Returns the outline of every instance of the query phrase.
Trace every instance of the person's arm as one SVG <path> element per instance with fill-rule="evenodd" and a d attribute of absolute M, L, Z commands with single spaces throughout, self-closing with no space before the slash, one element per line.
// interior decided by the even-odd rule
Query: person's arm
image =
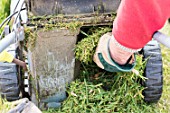
<path fill-rule="evenodd" d="M 14 58 L 12 62 L 22 67 L 23 67 L 24 70 L 27 70 L 26 63 L 22 61 L 15 58 Z"/>
<path fill-rule="evenodd" d="M 154 33 L 161 28 L 162 28 L 166 21 L 170 16 L 170 11 L 169 13 L 170 7 L 170 1 L 168 0 L 122 0 L 122 1 L 118 10 L 117 16 L 113 24 L 113 28 L 112 33 L 117 42 L 119 42 L 121 45 L 131 49 L 136 49 L 136 50 L 144 47 L 152 38 Z"/>
<path fill-rule="evenodd" d="M 6 62 L 11 63 L 12 62 L 22 67 L 23 67 L 24 70 L 27 70 L 26 63 L 22 61 L 15 58 L 14 57 L 14 56 L 10 54 L 6 51 L 2 51 L 4 52 L 0 53 L 0 62 Z"/>
<path fill-rule="evenodd" d="M 104 35 L 100 40 L 94 56 L 94 60 L 98 66 L 104 69 L 104 66 L 107 63 L 111 65 L 112 66 L 114 66 L 113 60 L 119 64 L 122 65 L 126 64 L 128 60 L 132 55 L 134 53 L 138 51 L 146 45 L 152 38 L 155 32 L 161 28 L 164 24 L 165 22 L 170 16 L 169 9 L 170 11 L 170 1 L 168 0 L 163 0 L 165 1 L 159 0 L 122 0 L 117 13 L 117 16 L 113 24 L 113 28 L 112 33 L 111 35 Z M 102 55 L 106 63 L 101 62 L 101 58 L 99 58 L 99 54 L 103 54 Z M 130 63 L 134 62 L 133 61 L 133 57 L 132 60 Z M 105 67 L 109 67 L 110 66 L 105 66 Z"/>
<path fill-rule="evenodd" d="M 110 46 L 111 50 L 111 56 L 116 59 L 117 57 L 116 53 L 114 52 L 116 51 L 113 46 L 115 41 L 119 43 L 121 45 L 126 48 L 132 49 L 133 50 L 137 50 L 143 48 L 152 38 L 154 33 L 161 28 L 162 28 L 165 23 L 165 22 L 170 16 L 169 9 L 170 11 L 170 1 L 168 0 L 163 0 L 165 1 L 159 0 L 141 0 L 143 1 L 135 0 L 122 0 L 121 4 L 118 11 L 117 17 L 114 22 L 113 26 L 113 30 L 112 32 L 113 36 L 112 39 L 110 40 L 114 40 L 113 38 L 115 38 L 115 39 Z M 129 55 L 127 55 L 123 57 L 122 58 L 123 59 L 127 60 L 130 54 L 130 52 Z M 121 57 L 118 59 L 121 63 Z M 126 51 L 125 53 L 129 52 L 125 50 L 121 48 L 121 49 Z M 121 56 L 119 53 L 118 57 L 119 56 Z"/>

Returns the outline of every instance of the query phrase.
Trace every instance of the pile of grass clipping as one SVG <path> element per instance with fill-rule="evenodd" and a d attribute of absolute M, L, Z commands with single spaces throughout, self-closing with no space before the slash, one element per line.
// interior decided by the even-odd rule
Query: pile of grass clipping
<path fill-rule="evenodd" d="M 107 32 L 111 30 L 112 29 L 105 27 L 107 28 L 99 28 L 95 30 L 90 35 L 88 34 L 84 34 L 88 37 L 82 40 L 77 44 L 76 49 L 76 58 L 83 62 L 82 63 L 81 71 L 80 76 L 67 87 L 67 91 L 69 95 L 66 101 L 64 101 L 62 107 L 58 109 L 48 109 L 50 110 L 43 112 L 46 113 L 55 113 L 53 112 L 62 113 L 66 113 L 64 112 L 73 113 L 111 113 L 115 112 L 124 113 L 124 112 L 131 113 L 143 113 L 158 112 L 158 111 L 155 104 L 148 104 L 143 101 L 144 96 L 143 98 L 142 92 L 145 88 L 140 85 L 141 80 L 142 80 L 146 79 L 143 77 L 145 61 L 144 63 L 141 56 L 139 55 L 136 57 L 137 61 L 137 66 L 134 68 L 139 71 L 139 75 L 137 75 L 131 72 L 127 73 L 122 72 L 116 73 L 110 73 L 100 69 L 92 62 L 92 58 L 96 47 L 100 37 Z"/>
<path fill-rule="evenodd" d="M 67 91 L 69 95 L 66 101 L 64 101 L 61 108 L 57 109 L 50 109 L 43 113 L 55 113 L 53 112 L 62 113 L 79 113 L 81 110 L 81 113 L 111 113 L 115 112 L 122 113 L 128 112 L 126 113 L 146 113 L 159 112 L 155 109 L 155 105 L 150 105 L 144 102 L 142 92 L 144 88 L 140 84 L 140 80 L 143 79 L 142 74 L 143 74 L 144 66 L 142 59 L 142 56 L 137 56 L 137 64 L 136 68 L 139 72 L 141 74 L 137 75 L 133 74 L 135 73 L 125 73 L 121 72 L 117 73 L 109 73 L 104 71 L 100 69 L 94 64 L 87 65 L 83 64 L 83 68 L 79 77 L 79 78 L 74 81 L 68 86 Z"/>
<path fill-rule="evenodd" d="M 98 28 L 93 28 L 90 30 L 89 31 L 93 33 L 90 35 L 87 34 L 83 32 L 82 33 L 87 36 L 87 37 L 83 39 L 79 42 L 78 43 L 76 46 L 75 52 L 76 54 L 75 56 L 77 57 L 75 58 L 86 64 L 92 63 L 93 56 L 99 40 L 102 35 L 106 33 L 111 31 L 111 28 L 109 27 L 100 27 Z"/>

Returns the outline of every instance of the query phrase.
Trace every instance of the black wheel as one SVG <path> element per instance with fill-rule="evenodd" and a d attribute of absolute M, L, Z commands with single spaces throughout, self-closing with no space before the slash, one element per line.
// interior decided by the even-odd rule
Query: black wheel
<path fill-rule="evenodd" d="M 147 79 L 144 81 L 142 83 L 143 86 L 147 88 L 144 91 L 143 89 L 144 101 L 151 103 L 158 102 L 162 94 L 163 84 L 163 77 L 162 72 L 163 74 L 162 63 L 162 59 L 161 50 L 159 45 L 157 41 L 152 40 L 143 48 L 143 52 L 144 60 L 147 60 L 146 66 L 145 70 L 144 75 Z"/>
<path fill-rule="evenodd" d="M 20 89 L 20 85 L 19 81 L 20 77 L 19 67 L 16 64 L 12 63 L 0 63 L 0 93 L 2 97 L 7 99 L 9 101 L 13 101 L 19 99 L 20 97 L 19 95 L 21 90 Z M 16 57 L 18 57 L 18 53 L 17 55 L 18 50 L 19 49 L 15 50 L 13 48 L 9 48 L 7 51 L 11 54 L 15 56 Z"/>

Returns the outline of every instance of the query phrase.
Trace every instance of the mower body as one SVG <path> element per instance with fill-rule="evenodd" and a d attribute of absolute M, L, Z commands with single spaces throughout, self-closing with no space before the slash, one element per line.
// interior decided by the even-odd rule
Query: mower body
<path fill-rule="evenodd" d="M 36 103 L 42 108 L 50 107 L 49 104 L 53 102 L 51 99 L 53 98 L 61 92 L 65 92 L 66 85 L 73 81 L 79 73 L 80 67 L 80 63 L 75 60 L 74 51 L 75 46 L 77 42 L 81 27 L 86 26 L 109 25 L 111 26 L 114 19 L 112 15 L 115 14 L 120 2 L 119 0 L 91 0 L 93 1 L 87 0 L 52 0 L 48 1 L 40 0 L 36 1 L 32 0 L 28 0 L 27 4 L 29 11 L 36 15 L 33 19 L 31 17 L 27 27 L 33 27 L 37 25 L 38 28 L 36 41 L 35 42 L 35 46 L 29 50 L 29 59 L 32 78 L 31 82 L 29 95 L 30 93 L 32 100 Z M 57 25 L 60 23 L 65 25 L 73 23 L 74 24 L 81 24 L 82 26 L 71 29 L 70 26 L 61 28 Z M 46 26 L 51 24 L 56 24 L 57 26 L 50 30 L 49 29 L 45 30 L 44 29 Z M 65 93 L 61 93 L 61 98 L 67 97 Z M 42 18 L 45 14 L 46 18 Z M 48 15 L 52 15 L 51 17 Z"/>

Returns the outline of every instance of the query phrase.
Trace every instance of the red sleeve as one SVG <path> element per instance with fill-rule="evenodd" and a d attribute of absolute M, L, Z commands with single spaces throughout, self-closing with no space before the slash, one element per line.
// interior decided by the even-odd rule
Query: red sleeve
<path fill-rule="evenodd" d="M 170 0 L 122 0 L 118 10 L 117 16 L 113 24 L 113 28 L 112 32 L 116 40 L 122 45 L 129 48 L 136 49 L 142 48 L 147 42 L 151 40 L 153 33 L 158 30 L 163 26 L 165 22 L 170 16 Z"/>

